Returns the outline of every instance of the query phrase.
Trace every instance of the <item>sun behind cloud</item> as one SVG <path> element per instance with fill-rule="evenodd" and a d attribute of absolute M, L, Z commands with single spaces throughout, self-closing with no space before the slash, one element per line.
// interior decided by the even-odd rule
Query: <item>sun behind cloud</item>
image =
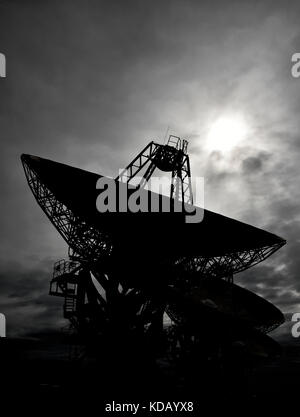
<path fill-rule="evenodd" d="M 248 126 L 243 117 L 239 116 L 222 116 L 213 122 L 209 129 L 206 140 L 206 148 L 210 151 L 214 151 L 229 152 L 234 148 L 242 143 L 245 139 L 249 130 Z"/>

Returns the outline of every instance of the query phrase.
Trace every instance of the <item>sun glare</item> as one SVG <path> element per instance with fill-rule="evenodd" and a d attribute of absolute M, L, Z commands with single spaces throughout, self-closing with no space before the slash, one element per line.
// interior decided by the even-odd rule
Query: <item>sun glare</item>
<path fill-rule="evenodd" d="M 232 150 L 235 147 L 245 138 L 247 132 L 247 128 L 246 124 L 242 118 L 236 117 L 221 117 L 214 122 L 210 128 L 208 133 L 207 140 L 207 148 L 211 151 L 215 150 L 224 152 Z"/>

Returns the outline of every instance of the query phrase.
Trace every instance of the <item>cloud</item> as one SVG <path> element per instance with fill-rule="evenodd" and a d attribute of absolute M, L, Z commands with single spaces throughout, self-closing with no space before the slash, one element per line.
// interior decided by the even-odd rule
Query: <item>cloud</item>
<path fill-rule="evenodd" d="M 242 160 L 242 171 L 246 174 L 252 174 L 262 170 L 264 162 L 267 160 L 270 155 L 268 153 L 264 152 L 260 152 L 257 156 L 250 156 Z"/>
<path fill-rule="evenodd" d="M 7 325 L 7 336 L 23 335 L 60 329 L 68 323 L 62 319 L 62 300 L 48 295 L 49 287 L 49 282 L 51 278 L 52 265 L 48 262 L 50 260 L 46 260 L 34 268 L 29 269 L 15 262 L 6 264 L 1 266 L 0 275 L 0 300 L 1 312 L 5 314 Z"/>
<path fill-rule="evenodd" d="M 21 318 L 38 326 L 52 326 L 56 319 L 56 300 L 47 296 L 48 268 L 43 260 L 53 261 L 66 255 L 66 245 L 37 205 L 26 184 L 19 157 L 23 151 L 113 176 L 123 167 L 151 140 L 161 141 L 168 125 L 171 132 L 190 139 L 192 174 L 205 177 L 205 203 L 207 208 L 269 230 L 287 239 L 288 245 L 269 260 L 236 278 L 252 289 L 259 291 L 287 311 L 297 308 L 299 257 L 299 213 L 300 192 L 298 188 L 300 147 L 299 129 L 300 81 L 292 78 L 290 72 L 290 57 L 299 47 L 299 2 L 291 1 L 288 8 L 280 2 L 268 1 L 256 2 L 255 7 L 251 1 L 229 2 L 213 1 L 160 1 L 144 2 L 132 0 L 128 2 L 119 1 L 1 2 L 1 48 L 7 59 L 7 78 L 0 81 L 1 162 L 0 166 L 1 210 L 1 296 L 0 311 L 6 306 L 10 320 L 15 320 L 14 328 L 22 328 Z M 221 115 L 243 115 L 248 127 L 248 133 L 241 144 L 227 154 L 205 151 L 204 145 L 209 128 Z"/>

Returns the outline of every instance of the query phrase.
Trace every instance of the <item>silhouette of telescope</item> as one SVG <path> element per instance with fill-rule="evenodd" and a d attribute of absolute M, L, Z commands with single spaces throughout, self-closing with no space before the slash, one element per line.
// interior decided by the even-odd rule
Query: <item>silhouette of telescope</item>
<path fill-rule="evenodd" d="M 285 244 L 285 240 L 271 233 L 244 223 L 207 210 L 203 211 L 203 220 L 198 223 L 186 223 L 185 212 L 162 212 L 123 212 L 119 210 L 102 213 L 97 210 L 96 203 L 99 191 L 96 187 L 99 178 L 105 178 L 98 174 L 39 157 L 23 154 L 21 158 L 28 183 L 39 205 L 70 247 L 80 258 L 89 262 L 108 262 L 112 259 L 130 260 L 131 264 L 144 265 L 167 259 L 175 265 L 183 265 L 185 269 L 200 273 L 201 275 L 218 276 L 240 272 L 262 261 Z M 118 192 L 125 187 L 129 187 L 129 194 L 136 191 L 136 187 L 110 179 L 115 182 Z M 174 202 L 167 197 L 158 195 L 162 202 L 169 203 L 171 208 Z M 152 199 L 154 192 L 143 190 Z M 193 210 L 203 210 L 194 206 Z"/>

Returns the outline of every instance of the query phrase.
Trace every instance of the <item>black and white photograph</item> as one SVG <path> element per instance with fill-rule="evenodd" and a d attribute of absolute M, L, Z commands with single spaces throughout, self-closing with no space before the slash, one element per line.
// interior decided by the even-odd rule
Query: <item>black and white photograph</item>
<path fill-rule="evenodd" d="M 286 414 L 298 408 L 300 369 L 300 5 L 299 1 L 247 0 L 0 0 L 0 320 L 0 403 L 5 415 L 85 414 L 99 416 L 206 416 L 216 412 L 246 415 L 249 411 L 269 415 L 283 406 Z"/>

